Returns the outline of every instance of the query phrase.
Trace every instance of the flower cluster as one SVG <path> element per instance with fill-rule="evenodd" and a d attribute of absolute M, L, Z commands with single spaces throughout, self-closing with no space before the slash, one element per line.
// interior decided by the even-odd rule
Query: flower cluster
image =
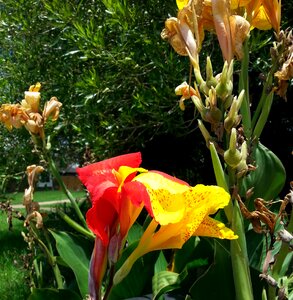
<path fill-rule="evenodd" d="M 54 121 L 58 119 L 60 107 L 62 106 L 62 103 L 58 101 L 56 97 L 52 97 L 49 101 L 46 102 L 44 108 L 42 112 L 40 112 L 40 102 L 41 96 L 39 91 L 41 87 L 40 82 L 35 85 L 30 86 L 29 91 L 25 91 L 25 97 L 20 103 L 14 104 L 2 104 L 0 108 L 0 121 L 5 125 L 7 129 L 12 130 L 12 128 L 21 128 L 23 125 L 32 135 L 39 136 L 43 141 L 45 137 L 44 130 L 44 125 L 50 117 Z"/>

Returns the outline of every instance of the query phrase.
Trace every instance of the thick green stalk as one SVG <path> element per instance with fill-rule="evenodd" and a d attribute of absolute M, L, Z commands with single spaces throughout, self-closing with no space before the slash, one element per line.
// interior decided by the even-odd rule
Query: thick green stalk
<path fill-rule="evenodd" d="M 253 293 L 251 280 L 249 266 L 246 243 L 244 227 L 243 221 L 239 206 L 237 201 L 235 201 L 234 204 L 232 224 L 232 230 L 240 237 L 236 240 L 231 240 L 231 254 L 233 273 L 236 295 L 236 300 L 253 300 Z"/>
<path fill-rule="evenodd" d="M 245 137 L 249 140 L 251 136 L 251 114 L 250 110 L 249 89 L 249 79 L 248 75 L 249 59 L 249 38 L 247 38 L 243 46 L 243 52 L 244 54 L 241 63 L 241 69 L 239 81 L 239 86 L 238 90 L 239 94 L 243 89 L 245 91 L 244 96 L 240 110 L 242 117 L 242 122 L 244 130 Z"/>
<path fill-rule="evenodd" d="M 239 237 L 237 240 L 231 241 L 231 255 L 232 261 L 233 275 L 236 293 L 236 300 L 248 300 L 253 299 L 253 295 L 251 282 L 249 268 L 249 264 L 247 254 L 244 226 L 241 213 L 237 202 L 235 202 L 234 207 L 231 200 L 228 206 L 227 206 L 225 211 L 228 221 L 232 223 L 232 229 Z M 214 170 L 215 176 L 216 176 L 217 184 L 222 187 L 229 192 L 228 186 L 222 166 L 214 145 L 211 142 L 210 148 Z"/>

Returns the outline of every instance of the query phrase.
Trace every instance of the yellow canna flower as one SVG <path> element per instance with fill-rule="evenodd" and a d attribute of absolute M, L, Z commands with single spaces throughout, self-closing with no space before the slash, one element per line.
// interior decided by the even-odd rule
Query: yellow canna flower
<path fill-rule="evenodd" d="M 280 29 L 281 15 L 281 0 L 258 0 L 254 1 L 250 1 L 246 6 L 247 18 L 251 24 L 252 28 L 254 27 L 261 30 L 267 30 L 272 28 L 278 33 Z"/>
<path fill-rule="evenodd" d="M 152 171 L 138 175 L 134 180 L 141 183 L 145 186 L 149 196 L 149 203 L 145 202 L 145 205 L 153 219 L 144 233 L 137 247 L 116 274 L 114 279 L 115 283 L 120 282 L 129 272 L 133 264 L 138 258 L 147 253 L 156 250 L 181 248 L 186 241 L 193 235 L 216 237 L 222 239 L 238 239 L 238 236 L 221 222 L 211 219 L 209 215 L 216 213 L 218 209 L 225 207 L 230 202 L 230 196 L 223 188 L 216 186 L 205 186 L 201 184 L 191 187 L 186 183 L 166 174 Z"/>

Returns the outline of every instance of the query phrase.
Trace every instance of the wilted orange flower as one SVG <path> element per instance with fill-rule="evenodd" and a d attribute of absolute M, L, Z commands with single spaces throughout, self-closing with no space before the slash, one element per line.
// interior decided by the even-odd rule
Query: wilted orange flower
<path fill-rule="evenodd" d="M 40 82 L 35 85 L 30 86 L 29 91 L 25 91 L 25 99 L 21 100 L 21 104 L 3 104 L 0 109 L 0 120 L 10 131 L 13 127 L 18 128 L 24 126 L 31 134 L 39 136 L 43 139 L 45 138 L 44 125 L 50 116 L 54 122 L 58 119 L 60 108 L 62 105 L 62 103 L 58 101 L 56 97 L 52 97 L 49 102 L 48 100 L 45 104 L 43 112 L 40 111 L 39 106 L 41 96 L 39 91 L 41 87 Z"/>
<path fill-rule="evenodd" d="M 162 32 L 161 35 L 163 39 L 167 39 L 178 54 L 184 56 L 189 56 L 194 67 L 198 68 L 198 46 L 194 36 L 193 15 L 191 9 L 188 7 L 183 8 L 185 9 L 179 11 L 177 18 L 172 17 L 172 18 L 167 19 L 165 23 L 165 27 Z"/>
<path fill-rule="evenodd" d="M 21 127 L 28 121 L 29 117 L 26 113 L 23 107 L 19 104 L 2 104 L 0 108 L 0 122 L 1 122 L 5 125 L 8 130 L 12 130 L 13 126 L 15 128 L 19 128 Z"/>
<path fill-rule="evenodd" d="M 185 110 L 185 108 L 184 101 L 191 98 L 191 96 L 195 96 L 200 97 L 199 92 L 197 91 L 189 85 L 188 86 L 187 82 L 183 82 L 182 84 L 176 87 L 175 92 L 176 95 L 181 95 L 180 101 L 179 102 L 179 106 L 181 110 Z"/>
<path fill-rule="evenodd" d="M 279 42 L 275 44 L 276 49 L 273 49 L 276 56 L 275 59 L 277 59 L 280 65 L 279 69 L 274 75 L 278 80 L 278 85 L 275 89 L 276 94 L 286 99 L 286 95 L 287 89 L 289 82 L 293 77 L 293 37 L 292 30 L 281 31 L 278 37 Z"/>
<path fill-rule="evenodd" d="M 60 108 L 62 105 L 62 103 L 58 101 L 59 100 L 55 97 L 53 97 L 49 100 L 51 101 L 46 102 L 44 108 L 42 116 L 43 116 L 44 122 L 51 116 L 53 121 L 55 121 L 57 120 L 59 116 Z"/>

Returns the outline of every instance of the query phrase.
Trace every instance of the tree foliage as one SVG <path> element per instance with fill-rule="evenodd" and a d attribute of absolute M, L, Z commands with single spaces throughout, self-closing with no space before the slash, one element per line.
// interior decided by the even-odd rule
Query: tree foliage
<path fill-rule="evenodd" d="M 59 146 L 69 152 L 74 148 L 75 154 L 84 148 L 85 142 L 89 144 L 96 154 L 101 157 L 108 156 L 121 150 L 139 148 L 157 133 L 183 132 L 184 121 L 177 105 L 175 96 L 172 97 L 175 77 L 183 68 L 176 64 L 178 57 L 173 54 L 169 46 L 161 40 L 160 35 L 165 16 L 176 8 L 174 3 L 167 3 L 160 5 L 159 1 L 58 1 L 1 1 L 1 62 L 2 76 L 0 81 L 2 102 L 21 100 L 23 91 L 31 84 L 40 81 L 43 85 L 43 94 L 47 97 L 56 96 L 63 104 L 62 123 L 54 130 L 58 130 Z"/>

